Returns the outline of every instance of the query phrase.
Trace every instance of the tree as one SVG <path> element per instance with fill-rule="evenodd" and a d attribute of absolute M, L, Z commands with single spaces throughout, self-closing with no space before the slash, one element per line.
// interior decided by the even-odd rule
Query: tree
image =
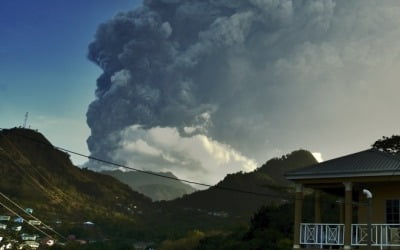
<path fill-rule="evenodd" d="M 159 249 L 164 250 L 187 250 L 194 249 L 199 245 L 199 241 L 205 237 L 204 233 L 198 230 L 194 230 L 187 233 L 186 237 L 175 240 L 165 240 L 161 245 Z"/>
<path fill-rule="evenodd" d="M 374 148 L 382 151 L 387 152 L 391 154 L 399 154 L 400 152 L 400 135 L 392 135 L 391 137 L 387 137 L 383 136 L 382 139 L 377 140 L 372 146 Z"/>

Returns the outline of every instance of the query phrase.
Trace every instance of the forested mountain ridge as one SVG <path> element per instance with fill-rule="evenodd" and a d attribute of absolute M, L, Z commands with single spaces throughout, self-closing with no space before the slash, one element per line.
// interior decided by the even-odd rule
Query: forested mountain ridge
<path fill-rule="evenodd" d="M 153 202 L 145 196 L 134 191 L 128 186 L 110 176 L 74 166 L 69 159 L 69 155 L 57 149 L 41 134 L 36 131 L 28 129 L 17 128 L 0 130 L 0 175 L 3 179 L 0 183 L 0 191 L 24 207 L 32 207 L 39 218 L 54 226 L 63 234 L 77 234 L 78 237 L 104 239 L 111 236 L 120 239 L 129 239 L 129 245 L 139 239 L 155 239 L 159 241 L 178 237 L 193 229 L 206 231 L 222 230 L 219 232 L 229 232 L 229 227 L 248 222 L 252 215 L 263 206 L 273 206 L 285 203 L 284 197 L 290 194 L 291 183 L 284 178 L 284 173 L 299 167 L 315 164 L 317 162 L 309 151 L 299 150 L 278 158 L 271 159 L 253 172 L 229 174 L 215 186 L 203 191 L 197 191 L 172 201 Z M 96 225 L 96 230 L 85 231 L 78 224 L 84 221 L 93 221 Z M 67 222 L 60 227 L 52 223 L 57 220 Z M 163 184 L 164 178 L 155 177 L 154 181 Z M 137 184 L 143 183 L 139 177 Z"/>
<path fill-rule="evenodd" d="M 292 184 L 284 178 L 284 173 L 291 170 L 311 165 L 318 162 L 309 151 L 303 150 L 298 150 L 278 158 L 274 158 L 268 161 L 260 167 L 252 172 L 248 173 L 240 172 L 228 175 L 215 186 L 203 191 L 198 191 L 164 204 L 168 206 L 176 206 L 197 209 L 203 209 L 207 211 L 222 211 L 233 214 L 240 215 L 251 215 L 260 207 L 264 205 L 273 203 L 278 204 L 282 203 L 284 196 L 288 194 L 287 190 Z M 250 192 L 248 193 L 243 193 L 226 190 L 223 188 L 232 189 L 237 189 Z"/>
<path fill-rule="evenodd" d="M 0 175 L 2 180 L 0 184 L 0 191 L 14 201 L 25 207 L 32 207 L 37 215 L 48 222 L 59 220 L 73 222 L 80 222 L 88 220 L 93 220 L 101 224 L 109 225 L 109 221 L 135 224 L 142 219 L 136 214 L 137 210 L 149 210 L 152 206 L 151 200 L 143 195 L 132 191 L 128 186 L 109 176 L 74 166 L 69 159 L 69 155 L 55 148 L 51 144 L 42 134 L 30 129 L 13 128 L 0 130 Z"/>
<path fill-rule="evenodd" d="M 69 195 L 76 195 L 69 205 L 79 207 L 79 203 L 88 200 L 98 203 L 108 205 L 115 203 L 130 203 L 134 202 L 146 204 L 151 204 L 150 199 L 133 191 L 125 184 L 121 183 L 110 176 L 73 166 L 67 154 L 54 148 L 48 140 L 41 134 L 29 129 L 9 129 L 0 131 L 0 173 L 8 176 L 0 184 L 1 190 L 18 199 L 42 201 L 52 204 L 58 204 L 67 200 Z M 250 208 L 256 208 L 268 201 L 272 201 L 271 196 L 281 194 L 291 183 L 284 178 L 284 172 L 317 163 L 311 153 L 305 150 L 298 150 L 278 158 L 273 158 L 252 172 L 248 173 L 240 172 L 228 175 L 215 186 L 205 190 L 186 195 L 173 201 L 162 203 L 167 204 L 224 211 L 229 210 L 239 212 L 252 212 Z M 128 173 L 135 183 L 131 185 L 157 184 L 174 183 L 180 187 L 185 187 L 189 193 L 191 186 L 172 180 L 154 176 L 150 181 L 140 179 L 146 174 Z M 266 194 L 266 197 L 224 190 L 219 187 L 243 190 L 256 193 Z M 105 173 L 122 176 L 120 171 L 111 171 Z M 124 173 L 124 178 L 128 176 Z"/>

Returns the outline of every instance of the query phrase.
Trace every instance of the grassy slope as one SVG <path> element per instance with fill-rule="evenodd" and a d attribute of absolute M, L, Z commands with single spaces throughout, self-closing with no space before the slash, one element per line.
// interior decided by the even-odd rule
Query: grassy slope
<path fill-rule="evenodd" d="M 34 208 L 36 215 L 48 221 L 59 219 L 71 222 L 80 222 L 88 220 L 94 220 L 108 227 L 110 221 L 116 224 L 136 224 L 140 222 L 140 217 L 132 212 L 135 205 L 142 210 L 148 210 L 152 206 L 150 199 L 133 191 L 126 185 L 107 175 L 100 174 L 86 169 L 81 169 L 72 165 L 68 155 L 50 146 L 50 142 L 42 135 L 32 130 L 23 129 L 0 130 L 0 173 L 2 180 L 0 184 L 0 191 L 24 206 Z"/>
<path fill-rule="evenodd" d="M 205 229 L 219 228 L 228 224 L 234 224 L 240 221 L 247 221 L 252 214 L 263 205 L 281 201 L 272 198 L 226 191 L 214 187 L 207 190 L 196 192 L 173 201 L 154 204 L 146 197 L 133 191 L 126 185 L 109 176 L 84 169 L 80 169 L 72 165 L 67 154 L 48 146 L 50 144 L 40 133 L 24 129 L 0 130 L 0 175 L 3 179 L 0 183 L 0 191 L 6 194 L 25 206 L 34 208 L 38 216 L 42 215 L 49 220 L 60 219 L 74 221 L 94 220 L 103 226 L 105 231 L 120 234 L 123 228 L 133 228 L 144 235 L 159 237 L 174 237 L 185 231 L 196 228 Z M 283 176 L 284 171 L 316 163 L 310 152 L 300 150 L 279 158 L 273 159 L 251 173 L 237 173 L 229 175 L 217 185 L 221 186 L 274 195 L 280 195 L 285 194 L 289 184 Z M 227 218 L 208 214 L 212 211 L 224 211 L 229 213 Z M 144 214 L 132 213 L 134 205 L 138 207 Z M 155 232 L 150 232 L 150 228 L 157 228 Z M 129 235 L 134 238 L 134 233 Z"/>

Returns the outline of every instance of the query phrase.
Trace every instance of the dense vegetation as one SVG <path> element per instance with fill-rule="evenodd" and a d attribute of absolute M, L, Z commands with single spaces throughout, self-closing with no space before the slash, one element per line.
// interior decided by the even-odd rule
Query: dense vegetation
<path fill-rule="evenodd" d="M 118 181 L 112 177 L 85 169 L 80 169 L 72 165 L 68 155 L 54 148 L 40 133 L 25 129 L 0 130 L 0 174 L 2 178 L 0 185 L 0 191 L 22 206 L 33 208 L 34 214 L 63 235 L 71 235 L 72 239 L 65 241 L 65 245 L 57 245 L 52 249 L 122 249 L 133 249 L 147 245 L 163 250 L 179 249 L 183 250 L 240 249 L 252 250 L 261 249 L 288 250 L 292 248 L 293 220 L 293 194 L 292 184 L 283 177 L 285 172 L 317 163 L 312 154 L 304 150 L 298 150 L 279 158 L 271 159 L 255 171 L 248 173 L 241 172 L 228 175 L 214 187 L 187 195 L 173 201 L 153 202 L 143 195 L 133 191 L 129 186 Z M 400 152 L 400 136 L 384 137 L 375 142 L 373 148 L 395 154 Z M 303 218 L 305 222 L 312 222 L 313 214 L 313 197 L 309 189 L 305 198 Z M 339 210 L 334 196 L 324 195 L 323 211 Z M 340 213 L 325 213 L 323 219 L 330 222 L 339 221 L 335 216 Z M 7 238 L 18 238 L 20 234 L 4 230 L 1 235 Z M 1 203 L 19 211 L 11 202 L 0 196 Z M 37 233 L 33 228 L 24 227 L 24 232 Z M 0 214 L 11 214 L 6 208 L 0 208 Z M 84 221 L 95 221 L 94 225 L 88 226 L 83 224 Z M 228 189 L 244 190 L 249 193 L 238 193 Z"/>
<path fill-rule="evenodd" d="M 274 158 L 253 172 L 230 174 L 214 187 L 188 195 L 173 201 L 152 203 L 150 199 L 130 189 L 128 185 L 123 184 L 110 176 L 94 172 L 87 169 L 80 169 L 72 165 L 68 155 L 54 148 L 40 133 L 26 129 L 0 130 L 0 173 L 6 177 L 0 184 L 0 191 L 8 196 L 14 201 L 26 207 L 33 207 L 35 215 L 64 235 L 73 235 L 77 239 L 85 239 L 87 244 L 81 245 L 82 241 L 70 240 L 66 246 L 58 246 L 53 249 L 133 249 L 138 242 L 147 242 L 149 246 L 153 244 L 159 249 L 286 249 L 291 244 L 292 220 L 291 183 L 284 178 L 284 172 L 316 163 L 312 154 L 304 150 L 299 150 L 279 158 Z M 237 189 L 244 190 L 249 193 L 233 192 L 225 189 Z M 96 222 L 91 226 L 83 225 L 84 220 Z M 1 209 L 2 214 L 8 212 Z"/>
<path fill-rule="evenodd" d="M 133 191 L 126 185 L 109 176 L 101 174 L 85 169 L 80 169 L 72 165 L 68 155 L 56 149 L 39 133 L 26 129 L 0 130 L 0 173 L 2 177 L 0 184 L 0 191 L 5 194 L 12 200 L 21 206 L 33 208 L 35 215 L 65 235 L 73 234 L 80 238 L 89 237 L 93 238 L 116 237 L 142 237 L 143 222 L 140 214 L 152 210 L 152 204 L 150 199 Z M 95 221 L 94 229 L 87 229 L 82 224 L 86 221 Z M 19 210 L 4 198 L 0 201 L 15 210 Z M 2 213 L 8 212 L 3 209 Z"/>
<path fill-rule="evenodd" d="M 393 154 L 399 154 L 400 152 L 400 135 L 391 135 L 393 136 L 389 137 L 384 136 L 380 139 L 375 142 L 372 146 L 374 148 Z"/>
<path fill-rule="evenodd" d="M 298 150 L 279 158 L 275 158 L 268 161 L 259 168 L 252 172 L 248 173 L 240 172 L 228 175 L 220 182 L 216 186 L 203 191 L 199 191 L 167 203 L 160 203 L 167 207 L 184 207 L 190 209 L 196 210 L 200 209 L 209 212 L 225 212 L 233 216 L 238 216 L 247 219 L 255 213 L 257 209 L 266 204 L 281 204 L 290 191 L 291 183 L 284 178 L 284 172 L 318 163 L 311 153 L 305 150 Z M 232 192 L 223 188 L 244 190 L 255 194 Z"/>
<path fill-rule="evenodd" d="M 279 206 L 269 205 L 261 207 L 252 217 L 250 225 L 248 229 L 237 230 L 230 234 L 226 235 L 218 235 L 204 238 L 199 243 L 196 249 L 209 250 L 214 249 L 239 250 L 288 250 L 292 249 L 293 225 L 293 216 L 294 206 L 293 201 Z M 303 222 L 313 222 L 314 217 L 313 210 L 314 202 L 312 194 L 305 196 L 303 218 Z M 339 211 L 339 206 L 336 201 L 336 197 L 327 194 L 323 194 L 322 200 L 326 201 L 322 205 L 323 211 Z M 323 215 L 323 221 L 339 222 L 338 213 L 327 213 Z"/>

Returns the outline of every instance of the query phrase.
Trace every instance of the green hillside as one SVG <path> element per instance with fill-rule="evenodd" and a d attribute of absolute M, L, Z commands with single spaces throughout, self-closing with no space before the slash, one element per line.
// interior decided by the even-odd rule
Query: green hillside
<path fill-rule="evenodd" d="M 298 150 L 279 158 L 275 158 L 268 161 L 259 168 L 252 172 L 246 173 L 241 172 L 228 175 L 215 186 L 203 191 L 198 191 L 194 193 L 175 200 L 165 205 L 172 206 L 185 207 L 195 209 L 200 209 L 211 212 L 224 212 L 234 215 L 244 215 L 248 216 L 253 214 L 257 209 L 266 204 L 280 204 L 285 202 L 284 198 L 287 193 L 287 189 L 291 186 L 290 182 L 285 179 L 284 174 L 287 171 L 317 163 L 311 153 L 305 150 Z M 218 188 L 218 187 L 225 188 L 239 189 L 260 194 L 265 194 L 265 196 L 234 192 Z"/>
<path fill-rule="evenodd" d="M 79 225 L 85 221 L 92 221 L 96 223 L 96 234 L 100 237 L 132 233 L 131 228 L 137 228 L 142 222 L 143 211 L 149 211 L 152 207 L 151 200 L 143 195 L 133 191 L 126 185 L 109 176 L 73 166 L 70 160 L 69 155 L 54 148 L 42 134 L 29 129 L 14 129 L 0 130 L 0 175 L 2 179 L 0 183 L 0 191 L 22 206 L 33 208 L 37 216 L 51 225 L 56 221 L 62 221 L 60 230 L 66 234 L 72 233 L 79 234 L 83 237 L 85 233 L 80 228 L 70 225 Z M 113 227 L 120 229 L 116 232 Z M 3 198 L 2 203 L 6 202 Z"/>
<path fill-rule="evenodd" d="M 157 244 L 167 239 L 178 239 L 189 231 L 197 229 L 206 232 L 231 232 L 230 228 L 248 224 L 253 214 L 265 205 L 271 206 L 284 204 L 291 207 L 284 199 L 291 191 L 291 184 L 283 176 L 286 171 L 316 163 L 316 161 L 309 151 L 299 150 L 279 158 L 272 159 L 251 173 L 235 173 L 227 176 L 215 186 L 205 190 L 192 193 L 171 201 L 153 202 L 144 195 L 134 191 L 127 185 L 108 175 L 73 166 L 67 154 L 53 147 L 43 135 L 33 130 L 27 129 L 15 128 L 0 131 L 0 191 L 22 206 L 33 208 L 35 215 L 64 235 L 75 234 L 78 238 L 102 240 L 89 246 L 95 248 L 82 248 L 81 246 L 75 249 L 96 249 L 97 244 L 109 244 L 116 246 L 115 241 L 130 245 L 135 242 L 148 240 Z M 140 175 L 132 172 L 124 173 L 113 170 L 112 174 L 122 181 L 139 186 L 144 194 L 159 192 L 153 199 L 185 191 L 191 192 L 192 188 L 185 184 L 168 179 Z M 96 225 L 89 229 L 81 224 L 86 221 L 93 221 Z M 243 190 L 250 193 L 229 191 L 224 189 Z M 0 196 L 1 202 L 15 208 Z M 0 208 L 0 213 L 7 214 L 6 210 Z M 174 177 L 171 173 L 165 173 L 169 176 Z"/>

